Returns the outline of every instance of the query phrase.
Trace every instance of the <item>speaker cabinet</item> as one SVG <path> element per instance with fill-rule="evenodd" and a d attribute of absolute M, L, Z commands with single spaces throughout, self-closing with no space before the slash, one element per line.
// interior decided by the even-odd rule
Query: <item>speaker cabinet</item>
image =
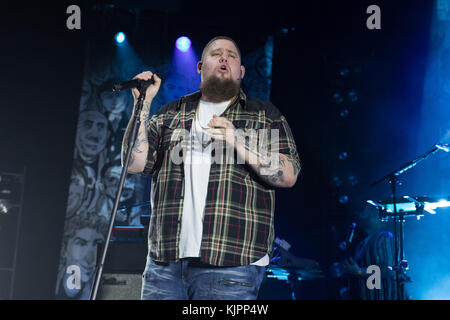
<path fill-rule="evenodd" d="M 98 296 L 98 300 L 140 300 L 141 298 L 142 274 L 134 273 L 126 273 L 106 274 L 105 272 L 102 276 L 101 284 L 99 288 Z"/>
<path fill-rule="evenodd" d="M 104 269 L 97 296 L 98 300 L 141 300 L 142 275 L 145 267 L 147 252 L 147 247 L 146 238 L 139 241 L 112 241 L 108 247 L 108 251 L 106 256 Z M 133 238 L 137 239 L 140 235 L 133 233 L 140 231 L 135 229 L 131 229 L 127 231 L 132 233 Z M 116 232 L 115 235 L 119 235 L 126 240 L 126 236 L 131 236 L 128 234 L 124 234 L 125 230 L 120 230 L 121 233 Z M 100 259 L 102 249 L 99 245 L 98 252 L 98 262 Z"/>

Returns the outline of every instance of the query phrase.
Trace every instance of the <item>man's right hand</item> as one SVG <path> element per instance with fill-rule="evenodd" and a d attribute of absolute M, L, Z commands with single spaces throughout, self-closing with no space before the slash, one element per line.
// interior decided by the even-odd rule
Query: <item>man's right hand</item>
<path fill-rule="evenodd" d="M 155 74 L 150 71 L 145 71 L 135 76 L 133 79 L 148 80 L 150 80 L 153 75 L 154 83 L 149 86 L 146 91 L 146 95 L 145 100 L 147 101 L 151 101 L 156 95 L 160 87 L 161 83 L 161 79 Z M 133 96 L 136 102 L 140 94 L 138 90 L 139 89 L 133 88 L 132 91 Z"/>

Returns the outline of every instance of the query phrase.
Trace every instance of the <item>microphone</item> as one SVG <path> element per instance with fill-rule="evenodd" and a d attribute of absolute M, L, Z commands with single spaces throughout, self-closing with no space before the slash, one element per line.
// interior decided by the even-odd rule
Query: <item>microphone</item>
<path fill-rule="evenodd" d="M 155 81 L 152 75 L 152 78 L 148 80 L 133 79 L 133 80 L 123 82 L 113 85 L 112 90 L 115 91 L 121 91 L 139 87 L 143 86 L 147 86 L 151 85 L 155 83 Z M 160 79 L 162 79 L 160 75 L 156 74 Z"/>

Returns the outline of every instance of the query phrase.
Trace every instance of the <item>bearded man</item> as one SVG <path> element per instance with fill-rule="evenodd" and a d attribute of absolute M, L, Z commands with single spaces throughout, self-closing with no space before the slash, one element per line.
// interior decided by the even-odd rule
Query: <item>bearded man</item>
<path fill-rule="evenodd" d="M 152 174 L 151 206 L 152 210 L 148 236 L 149 248 L 146 266 L 143 275 L 141 299 L 172 299 L 176 300 L 219 299 L 235 300 L 256 299 L 272 250 L 274 235 L 274 213 L 275 187 L 292 187 L 295 183 L 300 170 L 300 164 L 294 140 L 286 120 L 275 106 L 269 102 L 247 97 L 241 88 L 241 82 L 245 74 L 245 68 L 242 64 L 240 51 L 235 41 L 228 37 L 220 36 L 212 39 L 203 49 L 201 61 L 197 63 L 197 72 L 201 74 L 200 90 L 167 104 L 153 116 L 149 117 L 151 104 L 160 87 L 161 79 L 150 71 L 143 72 L 134 78 L 144 80 L 154 79 L 154 83 L 148 87 L 144 104 L 140 117 L 141 123 L 127 170 L 131 174 Z M 122 160 L 128 144 L 131 125 L 130 121 L 122 144 Z M 136 102 L 140 93 L 134 88 L 133 93 Z"/>

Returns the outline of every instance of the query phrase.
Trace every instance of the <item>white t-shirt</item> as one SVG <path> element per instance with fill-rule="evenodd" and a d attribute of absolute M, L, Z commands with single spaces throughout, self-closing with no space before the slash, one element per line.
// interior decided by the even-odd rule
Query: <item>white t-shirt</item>
<path fill-rule="evenodd" d="M 194 121 L 190 132 L 189 143 L 186 150 L 186 155 L 184 163 L 185 183 L 183 212 L 181 222 L 179 258 L 194 257 L 199 257 L 203 228 L 203 219 L 207 193 L 211 163 L 211 142 L 205 148 L 200 144 L 200 140 L 205 145 L 211 140 L 211 136 L 203 129 L 208 127 L 208 122 L 212 119 L 214 114 L 220 116 L 228 106 L 231 100 L 219 103 L 213 103 L 200 100 L 198 118 Z M 261 266 L 265 266 L 269 264 L 269 257 L 267 255 L 252 264 Z"/>

